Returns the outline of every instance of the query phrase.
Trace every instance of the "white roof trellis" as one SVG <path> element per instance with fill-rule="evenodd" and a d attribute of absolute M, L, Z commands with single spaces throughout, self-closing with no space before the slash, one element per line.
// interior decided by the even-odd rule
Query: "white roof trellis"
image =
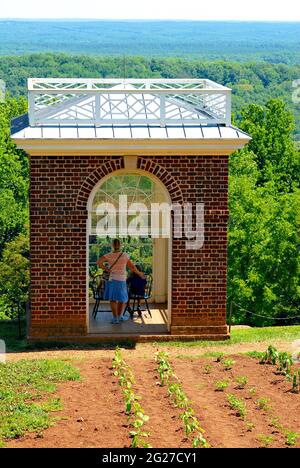
<path fill-rule="evenodd" d="M 65 78 L 53 79 L 33 78 L 28 80 L 29 106 L 29 123 L 31 127 L 50 125 L 69 126 L 91 125 L 97 127 L 112 125 L 158 125 L 162 127 L 169 125 L 231 125 L 231 90 L 210 80 L 202 79 L 86 79 Z"/>

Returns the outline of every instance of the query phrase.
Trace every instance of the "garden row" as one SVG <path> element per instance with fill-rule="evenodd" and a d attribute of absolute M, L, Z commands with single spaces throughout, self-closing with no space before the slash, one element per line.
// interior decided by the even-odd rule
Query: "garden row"
<path fill-rule="evenodd" d="M 217 354 L 201 367 L 197 361 L 185 363 L 186 367 L 180 366 L 180 360 L 176 359 L 175 368 L 171 363 L 167 353 L 160 351 L 155 354 L 155 384 L 164 389 L 170 405 L 176 408 L 186 440 L 190 447 L 201 448 L 228 446 L 285 446 L 290 447 L 297 446 L 299 441 L 299 421 L 279 417 L 282 413 L 280 400 L 287 394 L 294 399 L 292 404 L 299 404 L 299 393 L 300 371 L 293 363 L 291 356 L 287 353 L 280 353 L 270 346 L 261 358 L 259 363 L 248 357 L 241 358 L 249 368 L 250 376 L 234 372 L 236 360 Z M 130 366 L 123 360 L 121 350 L 117 349 L 113 364 L 116 376 L 122 389 L 125 407 L 124 411 L 129 419 L 131 447 L 149 447 L 151 438 L 151 418 L 145 414 L 140 396 L 135 393 L 136 379 Z M 190 379 L 188 391 L 186 391 L 187 375 Z M 273 382 L 272 375 L 283 377 Z M 276 393 L 276 398 L 268 396 L 271 391 Z M 268 365 L 268 375 L 263 369 L 264 365 Z M 214 379 L 213 374 L 224 377 Z M 285 386 L 282 390 L 274 384 Z M 164 397 L 162 392 L 160 396 L 161 402 Z M 145 403 L 149 400 L 146 394 Z M 253 374 L 253 367 L 257 375 Z M 282 401 L 282 405 L 289 404 Z M 286 384 L 290 386 L 287 390 Z"/>

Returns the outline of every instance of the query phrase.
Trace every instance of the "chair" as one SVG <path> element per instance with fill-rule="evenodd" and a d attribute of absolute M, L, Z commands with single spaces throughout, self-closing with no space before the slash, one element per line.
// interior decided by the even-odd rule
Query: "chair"
<path fill-rule="evenodd" d="M 142 295 L 133 294 L 130 290 L 130 286 L 128 292 L 128 294 L 129 298 L 124 312 L 124 315 L 127 310 L 130 314 L 132 318 L 133 317 L 135 310 L 135 304 L 137 300 L 138 305 L 136 311 L 141 315 L 141 311 L 139 304 L 141 300 L 145 300 L 146 307 L 150 317 L 152 318 L 152 315 L 149 307 L 148 300 L 151 296 L 152 290 L 152 286 L 153 280 L 152 275 L 147 275 L 147 282 L 145 288 L 144 294 Z M 130 301 L 133 300 L 133 306 L 131 309 L 130 305 Z"/>
<path fill-rule="evenodd" d="M 92 276 L 91 279 L 90 284 L 95 302 L 93 309 L 92 316 L 95 319 L 99 311 L 100 301 L 104 299 L 105 281 L 100 274 L 95 276 Z"/>

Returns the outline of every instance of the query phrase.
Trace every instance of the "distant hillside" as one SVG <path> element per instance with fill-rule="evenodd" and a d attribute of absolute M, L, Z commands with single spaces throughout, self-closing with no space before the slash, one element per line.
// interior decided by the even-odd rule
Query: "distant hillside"
<path fill-rule="evenodd" d="M 143 78 L 152 77 L 175 78 L 208 78 L 233 88 L 233 109 L 235 116 L 239 119 L 241 108 L 246 104 L 250 103 L 265 104 L 270 98 L 280 98 L 286 102 L 289 108 L 294 114 L 296 121 L 296 127 L 295 138 L 300 141 L 300 104 L 292 103 L 292 81 L 300 78 L 300 65 L 269 64 L 261 62 L 239 63 L 220 61 L 185 60 L 176 58 L 165 59 L 138 57 L 127 57 L 125 67 L 123 57 L 107 57 L 73 56 L 65 54 L 36 54 L 20 56 L 2 57 L 0 61 L 0 78 L 6 82 L 7 88 L 12 95 L 27 95 L 27 77 L 117 77 L 136 77 Z"/>
<path fill-rule="evenodd" d="M 290 23 L 218 22 L 179 21 L 0 21 L 0 55 L 17 55 L 25 53 L 44 52 L 63 52 L 75 54 L 106 55 L 128 55 L 188 57 L 242 61 L 247 61 L 257 59 L 275 63 L 300 63 L 300 23 Z"/>

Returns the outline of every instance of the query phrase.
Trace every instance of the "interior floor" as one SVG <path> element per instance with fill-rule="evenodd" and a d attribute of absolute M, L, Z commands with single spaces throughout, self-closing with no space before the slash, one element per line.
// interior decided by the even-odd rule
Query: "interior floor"
<path fill-rule="evenodd" d="M 148 304 L 152 315 L 150 318 L 148 311 L 144 309 L 144 305 L 142 305 L 142 314 L 141 318 L 136 311 L 132 319 L 127 311 L 124 316 L 125 321 L 115 324 L 111 324 L 112 316 L 108 302 L 100 305 L 98 314 L 95 319 L 92 316 L 93 304 L 90 304 L 89 331 L 90 334 L 129 334 L 133 335 L 148 334 L 150 335 L 155 334 L 168 334 L 167 315 L 167 304 Z"/>

